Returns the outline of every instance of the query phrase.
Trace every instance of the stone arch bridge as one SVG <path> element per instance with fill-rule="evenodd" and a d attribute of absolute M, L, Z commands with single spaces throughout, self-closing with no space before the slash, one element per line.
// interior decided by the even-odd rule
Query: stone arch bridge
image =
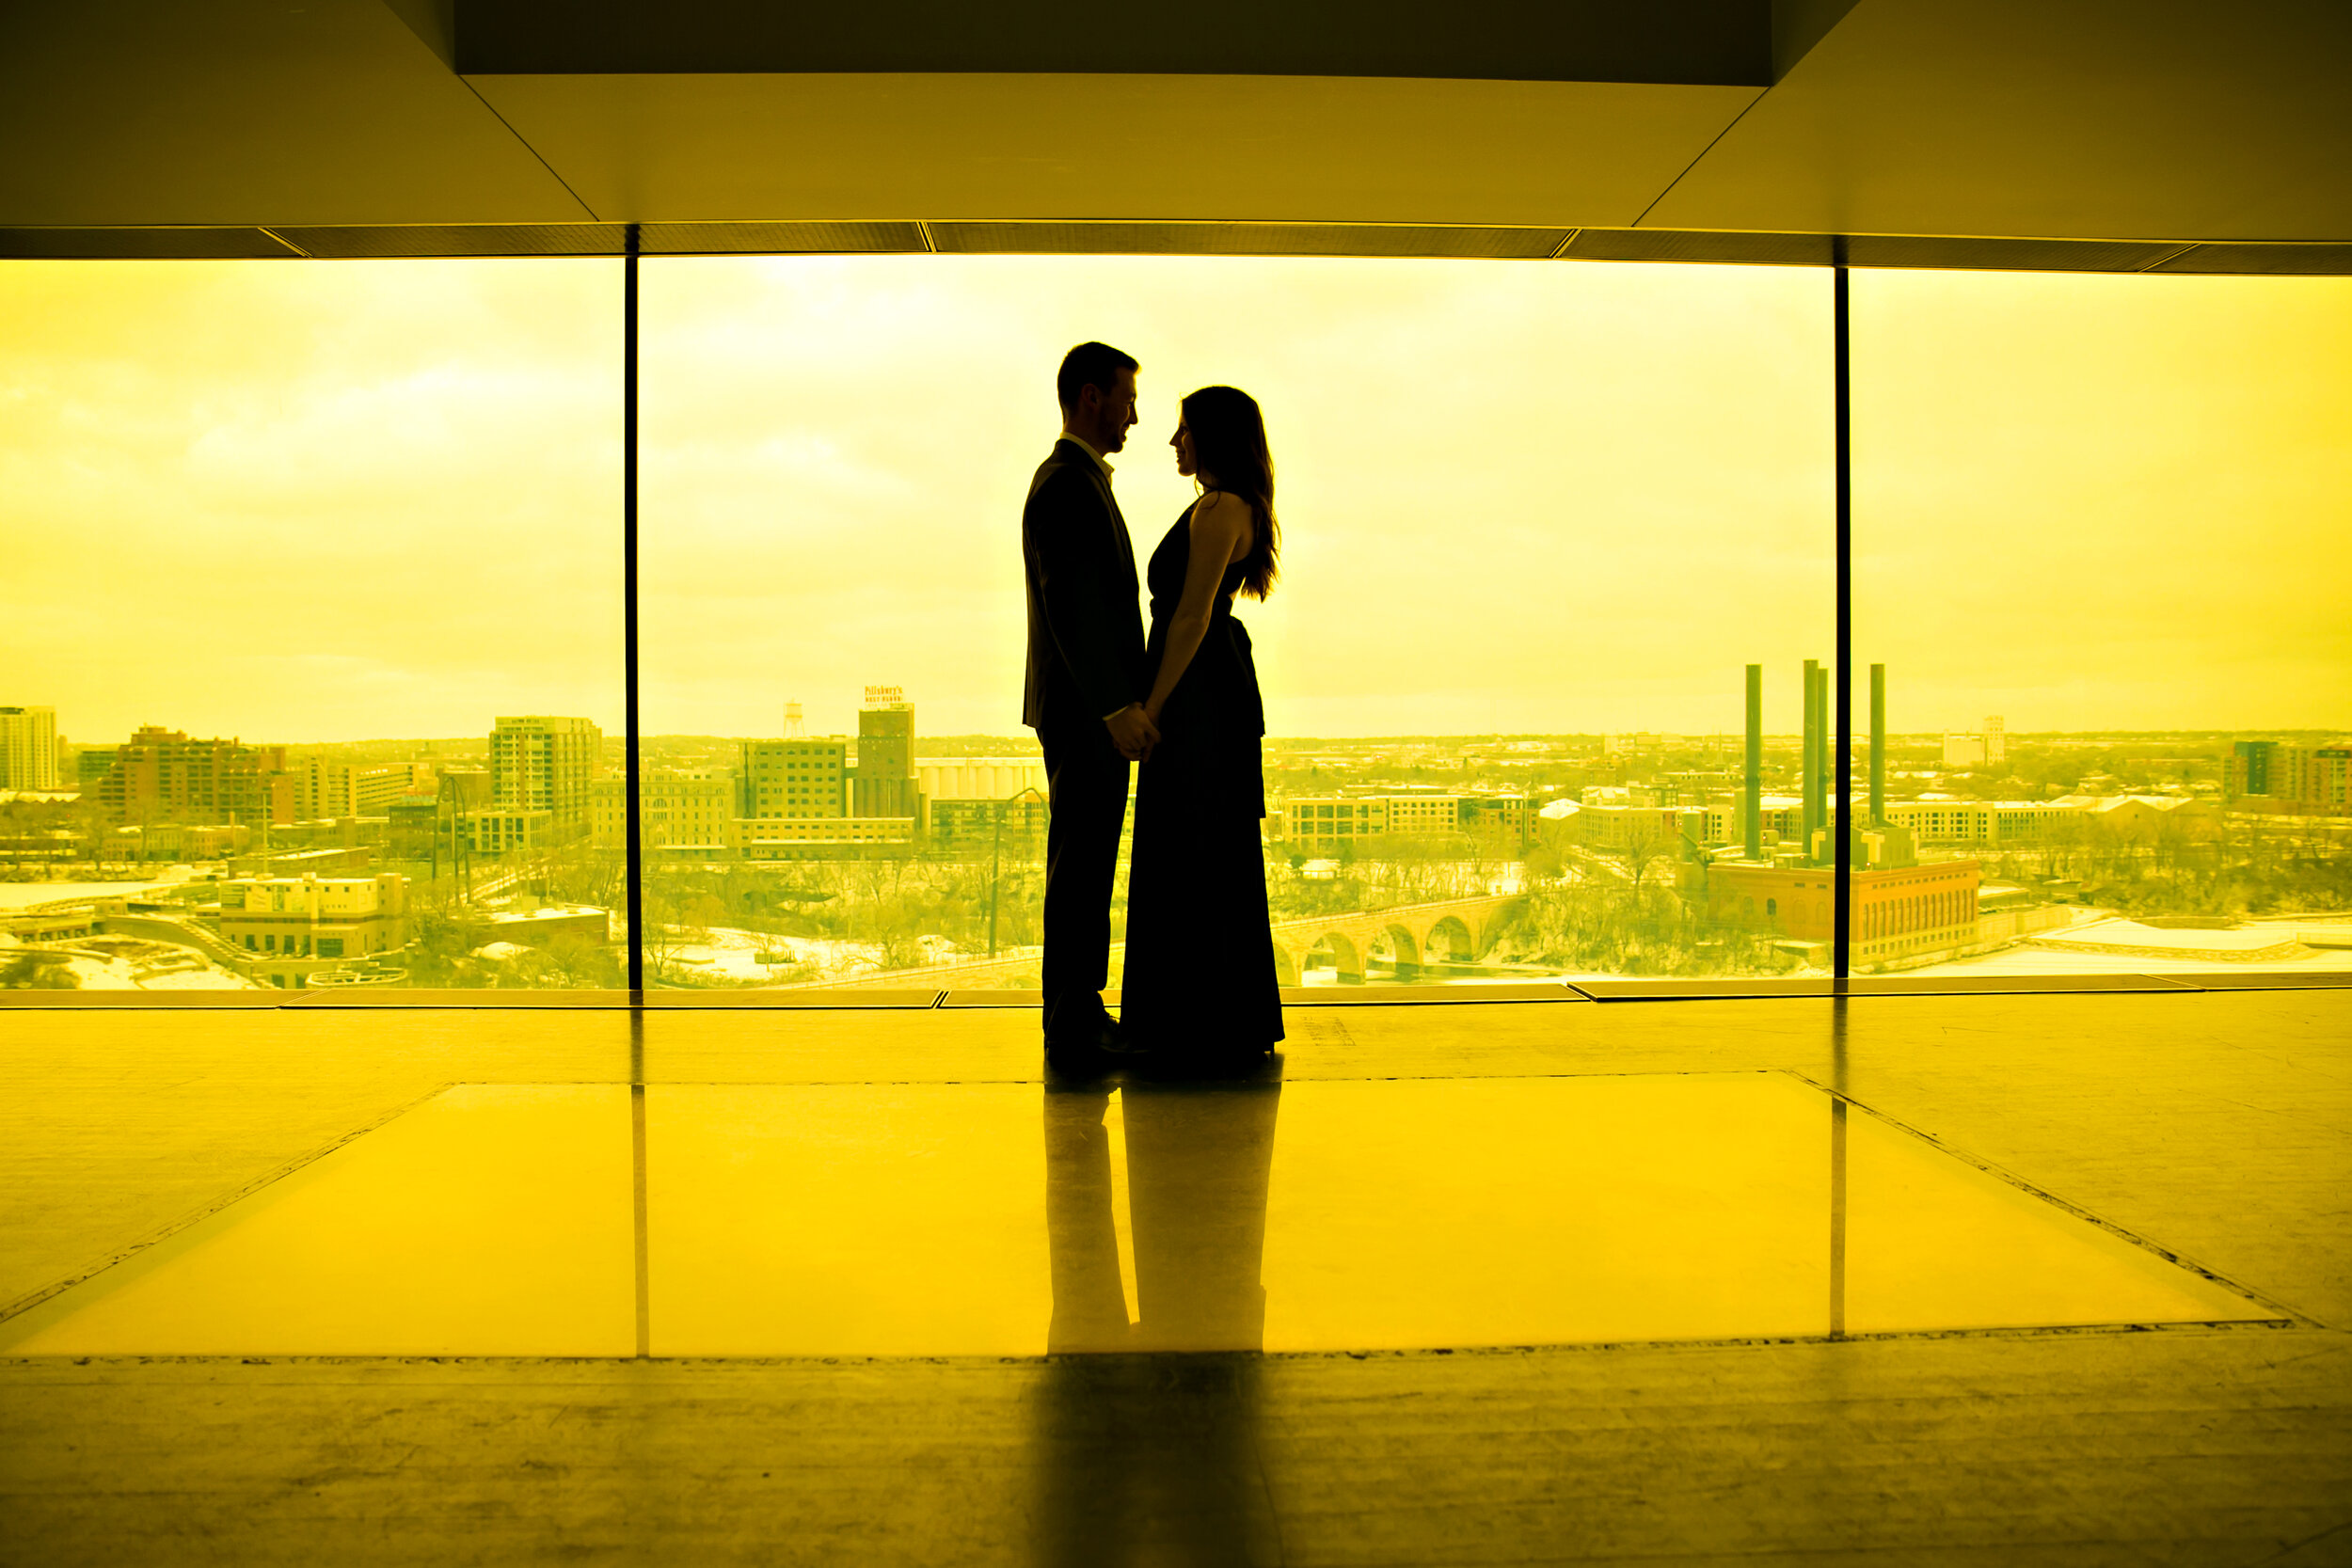
<path fill-rule="evenodd" d="M 1378 950 L 1392 960 L 1401 977 L 1415 973 L 1426 962 L 1473 959 L 1485 951 L 1490 931 L 1518 895 L 1505 895 L 1395 907 L 1372 912 L 1356 911 L 1278 922 L 1271 927 L 1280 985 L 1298 986 L 1309 953 L 1326 945 L 1330 950 L 1342 983 L 1362 983 L 1366 958 Z"/>

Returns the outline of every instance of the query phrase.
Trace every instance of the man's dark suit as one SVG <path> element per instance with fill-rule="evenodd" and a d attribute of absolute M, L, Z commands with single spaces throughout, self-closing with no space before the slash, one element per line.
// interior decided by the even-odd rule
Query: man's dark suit
<path fill-rule="evenodd" d="M 1046 763 L 1050 805 L 1043 931 L 1044 1024 L 1047 1040 L 1085 1038 L 1104 1018 L 1098 994 L 1106 983 L 1110 901 L 1128 794 L 1129 764 L 1113 744 L 1104 720 L 1142 698 L 1145 643 L 1131 540 L 1103 468 L 1080 446 L 1064 437 L 1034 477 L 1022 521 L 1029 632 L 1024 722 L 1037 730 Z"/>

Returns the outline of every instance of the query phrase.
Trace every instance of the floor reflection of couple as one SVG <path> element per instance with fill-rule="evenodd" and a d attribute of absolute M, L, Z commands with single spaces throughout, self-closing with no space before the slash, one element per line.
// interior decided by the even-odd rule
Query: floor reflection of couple
<path fill-rule="evenodd" d="M 1261 1277 L 1269 1178 L 1280 1084 L 1273 1080 L 1218 1086 L 1141 1085 L 1120 1091 L 1120 1129 L 1107 1126 L 1111 1090 L 1047 1086 L 1043 1107 L 1053 1314 L 1037 1414 L 1038 1536 L 1042 1562 L 1103 1564 L 1150 1561 L 1238 1563 L 1278 1560 L 1277 1545 L 1259 1452 L 1258 1395 L 1266 1299 Z M 1131 1323 L 1121 1275 L 1111 1138 L 1123 1135 L 1136 1315 Z M 1173 1356 L 1079 1354 L 1126 1351 L 1229 1353 Z"/>

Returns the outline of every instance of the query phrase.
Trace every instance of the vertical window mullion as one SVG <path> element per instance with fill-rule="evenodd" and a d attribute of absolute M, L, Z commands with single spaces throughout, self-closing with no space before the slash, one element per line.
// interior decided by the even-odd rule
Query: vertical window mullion
<path fill-rule="evenodd" d="M 628 989 L 633 1002 L 641 1000 L 644 988 L 640 730 L 638 531 L 639 226 L 633 222 L 626 228 L 624 284 L 624 503 L 623 519 L 625 746 L 623 796 Z"/>
<path fill-rule="evenodd" d="M 1851 821 L 1851 505 L 1849 277 L 1841 244 L 1833 277 L 1833 373 L 1835 499 L 1835 743 L 1836 750 L 1832 812 L 1835 884 L 1833 910 L 1833 975 L 1840 983 L 1850 976 L 1853 825 Z"/>

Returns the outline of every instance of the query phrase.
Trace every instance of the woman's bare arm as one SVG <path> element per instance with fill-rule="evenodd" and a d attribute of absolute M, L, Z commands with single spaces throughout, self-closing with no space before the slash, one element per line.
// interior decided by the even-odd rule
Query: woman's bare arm
<path fill-rule="evenodd" d="M 1155 725 L 1168 700 L 1196 655 L 1212 618 L 1226 568 L 1245 555 L 1249 546 L 1252 510 L 1244 499 L 1220 492 L 1212 492 L 1196 504 L 1190 519 L 1190 543 L 1184 591 L 1172 619 L 1152 689 L 1144 708 Z"/>

